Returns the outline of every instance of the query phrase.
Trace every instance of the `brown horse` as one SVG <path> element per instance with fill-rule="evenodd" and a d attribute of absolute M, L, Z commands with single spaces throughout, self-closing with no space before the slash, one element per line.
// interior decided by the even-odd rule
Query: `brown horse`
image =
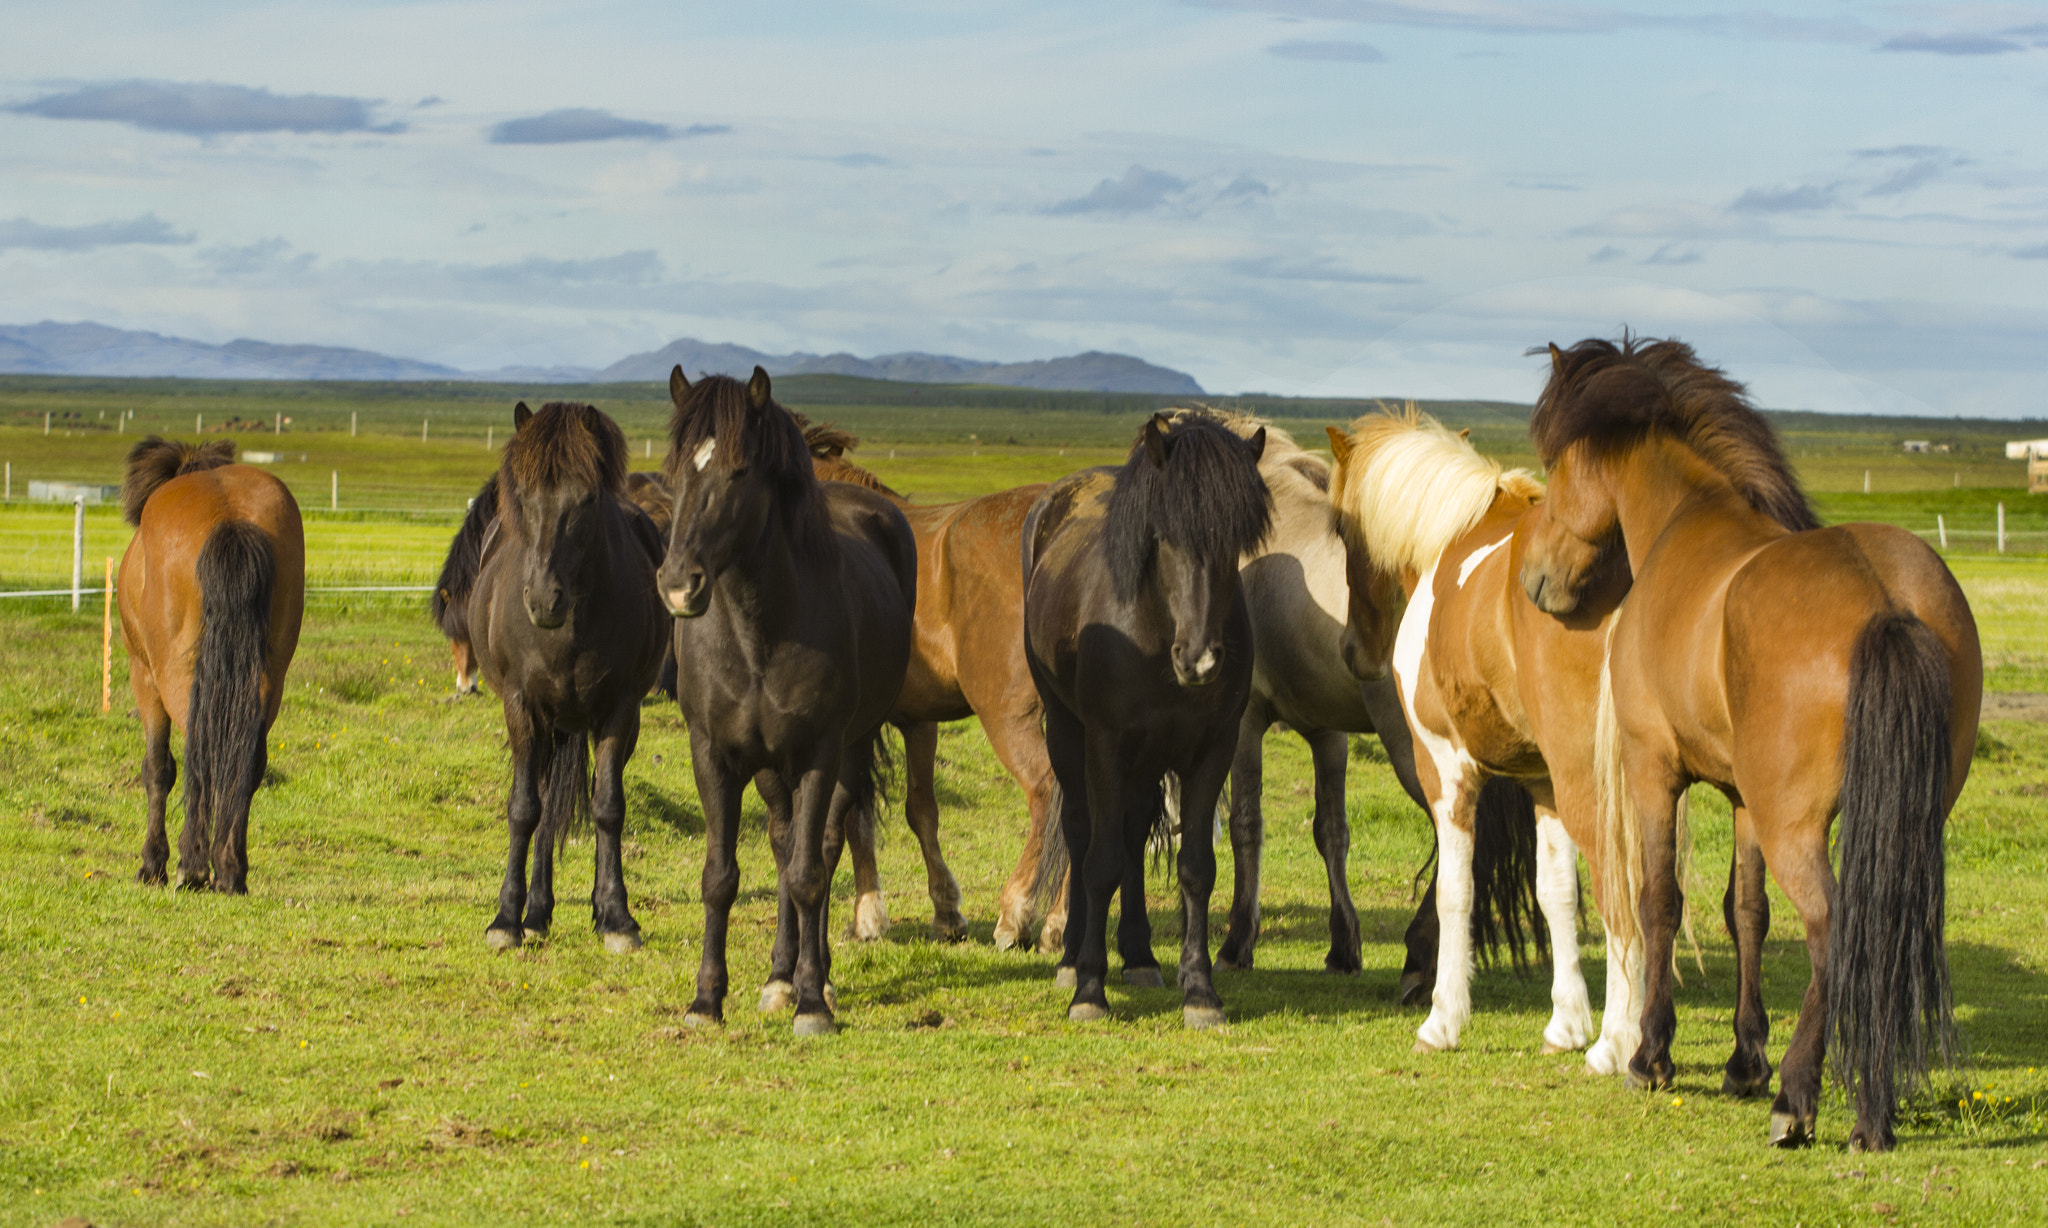
<path fill-rule="evenodd" d="M 1770 1140 L 1786 1147 L 1812 1142 L 1826 1045 L 1857 1108 L 1851 1147 L 1889 1149 L 1900 1086 L 1925 1070 L 1930 1047 L 1952 1055 L 1953 1036 L 1944 945 L 1943 825 L 1968 773 L 1981 698 L 1982 664 L 1975 623 L 1961 590 L 1938 556 L 1910 532 L 1873 523 L 1820 528 L 1765 422 L 1738 385 L 1679 342 L 1628 339 L 1550 348 L 1554 367 L 1531 421 L 1532 438 L 1551 475 L 1549 515 L 1528 541 L 1519 579 L 1536 604 L 1564 618 L 1581 618 L 1588 579 L 1624 550 L 1636 584 L 1614 627 L 1610 663 L 1614 740 L 1638 816 L 1649 1000 L 1631 1078 L 1657 1088 L 1672 1082 L 1671 944 L 1681 911 L 1675 805 L 1694 781 L 1718 786 L 1734 806 L 1735 856 L 1724 913 L 1738 952 L 1736 1042 L 1723 1089 L 1743 1096 L 1768 1090 L 1768 1020 L 1761 1001 L 1760 947 L 1769 924 L 1762 874 L 1767 867 L 1801 914 L 1812 972 L 1772 1111 Z M 1840 884 L 1830 867 L 1829 832 L 1840 814 Z"/>
<path fill-rule="evenodd" d="M 131 659 L 131 685 L 145 730 L 144 778 L 148 796 L 148 829 L 137 879 L 152 884 L 167 882 L 166 804 L 178 770 L 169 746 L 173 724 L 186 731 L 186 813 L 179 846 L 180 886 L 244 894 L 248 870 L 247 828 L 251 798 L 267 770 L 266 734 L 277 715 L 301 623 L 304 589 L 304 544 L 300 514 L 290 491 L 270 473 L 234 463 L 233 441 L 189 445 L 150 436 L 130 451 L 123 486 L 124 516 L 137 528 L 121 564 L 118 591 L 123 636 Z"/>
<path fill-rule="evenodd" d="M 1412 406 L 1404 413 L 1373 414 L 1329 435 L 1338 467 L 1330 491 L 1352 553 L 1401 578 L 1410 595 L 1395 641 L 1393 669 L 1418 753 L 1415 762 L 1438 829 L 1439 954 L 1431 1014 L 1418 1031 L 1417 1052 L 1454 1048 L 1471 1014 L 1469 925 L 1473 814 L 1485 782 L 1506 777 L 1534 794 L 1538 852 L 1537 897 L 1549 927 L 1553 960 L 1553 1014 L 1543 1033 L 1545 1053 L 1578 1048 L 1593 1038 L 1588 996 L 1577 958 L 1575 849 L 1583 849 L 1594 872 L 1596 903 L 1608 924 L 1606 1006 L 1601 1037 L 1587 1053 L 1589 1071 L 1616 1073 L 1634 1046 L 1641 973 L 1630 891 L 1610 877 L 1619 862 L 1598 843 L 1600 803 L 1592 734 L 1608 622 L 1628 587 L 1626 571 L 1609 567 L 1578 617 L 1565 623 L 1537 611 L 1516 582 L 1515 561 L 1530 527 L 1541 515 L 1542 486 L 1523 470 L 1507 471 Z M 1353 567 L 1354 586 L 1366 569 Z"/>

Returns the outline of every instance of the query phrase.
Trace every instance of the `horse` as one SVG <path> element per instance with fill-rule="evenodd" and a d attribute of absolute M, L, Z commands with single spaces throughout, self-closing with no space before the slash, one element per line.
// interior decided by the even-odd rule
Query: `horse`
<path fill-rule="evenodd" d="M 1542 1033 L 1545 1053 L 1577 1049 L 1594 1037 L 1576 937 L 1578 879 L 1574 850 L 1583 850 L 1591 866 L 1597 906 L 1608 927 L 1606 1002 L 1599 1038 L 1586 1053 L 1590 1072 L 1616 1074 L 1633 1046 L 1642 973 L 1630 890 L 1612 876 L 1622 863 L 1599 843 L 1602 796 L 1591 731 L 1608 626 L 1628 587 L 1625 569 L 1606 567 L 1580 613 L 1565 623 L 1535 608 L 1516 579 L 1515 564 L 1542 509 L 1543 487 L 1524 470 L 1507 471 L 1413 406 L 1360 418 L 1347 431 L 1328 429 L 1337 467 L 1330 489 L 1352 560 L 1353 610 L 1363 582 L 1373 602 L 1374 572 L 1398 577 L 1410 596 L 1396 631 L 1392 670 L 1419 755 L 1415 762 L 1436 828 L 1440 858 L 1437 898 L 1440 944 L 1430 1015 L 1417 1030 L 1418 1053 L 1454 1048 L 1470 1019 L 1469 873 L 1474 809 L 1484 781 L 1515 780 L 1533 794 L 1537 851 L 1537 897 L 1547 924 L 1553 961 L 1552 1014 Z"/>
<path fill-rule="evenodd" d="M 721 1024 L 727 986 L 726 937 L 739 877 L 734 854 L 741 788 L 752 777 L 768 810 L 778 866 L 779 923 L 763 1010 L 794 1001 L 797 1036 L 836 1031 L 827 988 L 829 887 L 840 849 L 827 832 L 872 822 L 881 731 L 898 700 L 910 654 L 916 590 L 916 546 L 904 517 L 886 498 L 859 486 L 817 481 L 802 429 L 773 398 L 769 375 L 757 365 L 748 383 L 713 374 L 691 386 L 678 365 L 671 373 L 670 447 L 664 469 L 674 495 L 675 521 L 657 580 L 661 597 L 675 617 L 679 704 L 690 732 L 692 765 L 706 824 L 704 947 L 686 1025 Z"/>
<path fill-rule="evenodd" d="M 1968 773 L 1982 697 L 1982 656 L 1972 613 L 1957 583 L 1934 550 L 1905 530 L 1873 523 L 1820 527 L 1766 421 L 1738 384 L 1679 341 L 1627 338 L 1549 349 L 1553 368 L 1531 419 L 1531 436 L 1551 476 L 1548 514 L 1520 558 L 1520 583 L 1536 605 L 1563 618 L 1580 618 L 1589 582 L 1611 556 L 1624 555 L 1636 581 L 1614 627 L 1608 671 L 1614 717 L 1606 730 L 1635 807 L 1612 816 L 1641 847 L 1641 903 L 1649 980 L 1640 1046 L 1628 1065 L 1635 1084 L 1667 1088 L 1673 1079 L 1670 950 L 1682 908 L 1676 804 L 1694 781 L 1718 787 L 1734 806 L 1735 858 L 1723 913 L 1737 950 L 1736 1046 L 1724 1073 L 1724 1091 L 1745 1097 L 1769 1090 L 1760 954 L 1770 917 L 1762 879 L 1768 868 L 1803 920 L 1811 974 L 1771 1111 L 1769 1141 L 1788 1148 L 1813 1142 L 1825 1049 L 1856 1108 L 1851 1149 L 1889 1150 L 1899 1094 L 1926 1070 L 1930 1047 L 1951 1058 L 1955 1042 L 1944 948 L 1944 824 Z M 1840 882 L 1830 867 L 1830 830 L 1839 814 Z"/>
<path fill-rule="evenodd" d="M 480 568 L 486 538 L 497 517 L 497 475 L 493 473 L 470 500 L 463 520 L 451 542 L 429 604 L 430 617 L 448 640 L 454 664 L 455 693 L 459 696 L 476 694 L 478 669 L 468 623 L 468 600 Z"/>
<path fill-rule="evenodd" d="M 304 599 L 304 539 L 298 504 L 283 483 L 263 470 L 235 463 L 236 445 L 227 439 L 194 446 L 150 435 L 133 447 L 127 457 L 122 490 L 124 517 L 137 528 L 123 556 L 117 583 L 122 632 L 131 663 L 130 682 L 145 731 L 143 774 L 148 800 L 148 826 L 137 878 L 146 885 L 168 882 L 167 799 L 178 772 L 169 744 L 173 724 L 185 732 L 185 818 L 179 841 L 179 885 L 237 894 L 247 893 L 247 830 L 251 800 L 267 768 L 267 733 L 279 713 L 286 675 L 299 637 Z"/>
<path fill-rule="evenodd" d="M 659 540 L 667 542 L 672 522 L 672 496 L 665 479 L 659 472 L 632 472 L 626 476 L 625 499 L 648 518 Z M 665 637 L 664 651 L 653 690 L 656 695 L 672 700 L 676 697 L 676 674 L 678 666 L 672 637 Z"/>
<path fill-rule="evenodd" d="M 668 628 L 654 590 L 654 571 L 661 544 L 647 519 L 622 501 L 627 445 L 617 423 L 592 405 L 552 401 L 533 413 L 522 400 L 514 409 L 514 431 L 495 479 L 497 512 L 468 601 L 468 625 L 482 674 L 502 701 L 513 772 L 507 802 L 508 856 L 496 914 L 485 930 L 489 947 L 508 950 L 549 931 L 553 909 L 553 845 L 587 817 L 596 831 L 591 915 L 607 949 L 620 954 L 640 947 L 639 926 L 629 911 L 620 851 L 625 805 L 623 770 L 638 742 L 641 700 L 653 682 Z M 529 844 L 534 848 L 530 887 L 525 878 Z M 594 788 L 590 759 L 595 742 Z"/>
<path fill-rule="evenodd" d="M 1266 435 L 1241 439 L 1209 413 L 1148 417 L 1123 467 L 1084 470 L 1050 485 L 1034 504 L 1022 530 L 1025 651 L 1045 712 L 1047 750 L 1061 788 L 1061 831 L 1076 871 L 1068 876 L 1069 921 L 1057 982 L 1074 984 L 1070 1021 L 1106 1018 L 1107 916 L 1111 894 L 1123 890 L 1118 942 L 1128 983 L 1160 985 L 1142 886 L 1144 845 L 1163 814 L 1162 776 L 1178 775 L 1185 815 L 1211 815 L 1228 773 L 1254 670 L 1252 632 L 1237 565 L 1271 531 L 1271 498 L 1257 467 Z M 1225 1023 L 1222 1000 L 1214 988 L 1208 941 L 1208 906 L 1216 872 L 1214 844 L 1192 832 L 1178 848 L 1183 934 L 1178 977 L 1186 1026 L 1205 1029 Z"/>

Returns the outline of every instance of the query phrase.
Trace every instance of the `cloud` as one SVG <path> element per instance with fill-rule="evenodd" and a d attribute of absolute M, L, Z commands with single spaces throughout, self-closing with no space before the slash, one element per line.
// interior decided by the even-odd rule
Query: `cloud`
<path fill-rule="evenodd" d="M 2012 255 L 2020 259 L 2035 260 L 2048 260 L 2048 243 L 2032 247 L 2013 250 Z"/>
<path fill-rule="evenodd" d="M 311 267 L 314 257 L 309 253 L 290 254 L 291 246 L 284 238 L 274 236 L 251 244 L 237 246 L 225 245 L 210 247 L 199 254 L 203 263 L 217 274 L 227 277 L 249 278 L 269 274 L 300 274 Z"/>
<path fill-rule="evenodd" d="M 1350 269 L 1329 257 L 1315 257 L 1305 260 L 1291 261 L 1278 257 L 1269 256 L 1229 261 L 1225 267 L 1242 276 L 1263 279 L 1358 284 L 1405 285 L 1420 284 L 1420 279 L 1406 276 L 1373 273 Z"/>
<path fill-rule="evenodd" d="M 1929 53 L 1947 56 L 1984 56 L 2025 50 L 2021 44 L 1989 35 L 1962 33 L 1930 34 L 1907 33 L 1887 40 L 1878 47 L 1880 51 Z"/>
<path fill-rule="evenodd" d="M 1240 174 L 1219 192 L 1216 199 L 1219 204 L 1246 203 L 1256 200 L 1268 198 L 1272 195 L 1272 190 L 1268 185 L 1248 175 Z"/>
<path fill-rule="evenodd" d="M 1903 194 L 1935 180 L 1947 170 L 1969 164 L 1969 159 L 1947 148 L 1935 146 L 1906 145 L 1857 151 L 1859 157 L 1878 160 L 1904 159 L 1908 162 L 1864 193 L 1866 197 L 1879 197 Z"/>
<path fill-rule="evenodd" d="M 1676 240 L 1662 245 L 1640 263 L 1644 265 L 1659 266 L 1678 266 L 1699 263 L 1704 260 L 1703 254 L 1695 247 L 1684 245 Z"/>
<path fill-rule="evenodd" d="M 665 124 L 627 119 L 603 110 L 587 108 L 564 108 L 538 115 L 504 121 L 489 129 L 488 138 L 493 144 L 559 144 L 624 139 L 662 140 L 729 133 L 732 129 L 726 124 L 697 124 L 678 129 Z"/>
<path fill-rule="evenodd" d="M 1729 206 L 1730 212 L 1765 213 L 1811 212 L 1832 207 L 1836 203 L 1834 186 L 1800 185 L 1795 187 L 1766 189 L 1754 188 L 1745 191 Z"/>
<path fill-rule="evenodd" d="M 1649 13 L 1587 4 L 1519 3 L 1504 0 L 1186 0 L 1201 7 L 1269 13 L 1290 18 L 1514 35 L 1601 33 L 1628 30 L 1679 30 L 1750 39 L 1868 43 L 1874 32 L 1854 19 L 1788 17 L 1757 10 L 1715 13 Z"/>
<path fill-rule="evenodd" d="M 450 266 L 450 272 L 460 279 L 497 283 L 527 284 L 542 283 L 585 283 L 648 284 L 660 281 L 666 268 L 657 253 L 649 248 L 622 252 L 611 257 L 556 259 L 534 256 L 517 262 L 476 266 Z"/>
<path fill-rule="evenodd" d="M 870 153 L 857 152 L 838 156 L 831 159 L 835 164 L 850 168 L 861 169 L 893 165 L 888 158 Z"/>
<path fill-rule="evenodd" d="M 1610 244 L 1603 246 L 1588 257 L 1588 263 L 1607 263 L 1626 258 L 1626 253 L 1619 247 Z"/>
<path fill-rule="evenodd" d="M 1658 203 L 1621 208 L 1596 221 L 1575 228 L 1568 233 L 1576 236 L 1610 238 L 1656 238 L 1689 240 L 1724 237 L 1752 237 L 1767 233 L 1757 221 L 1730 216 L 1726 211 L 1688 203 Z"/>
<path fill-rule="evenodd" d="M 1384 54 L 1372 45 L 1359 42 L 1339 41 L 1291 40 L 1268 47 L 1269 53 L 1282 58 L 1311 61 L 1358 63 L 1378 63 L 1386 60 Z"/>
<path fill-rule="evenodd" d="M 1170 174 L 1133 164 L 1120 179 L 1103 179 L 1086 195 L 1060 202 L 1046 208 L 1044 212 L 1054 215 L 1069 215 L 1093 213 L 1130 214 L 1147 211 L 1158 207 L 1188 188 L 1187 182 Z"/>
<path fill-rule="evenodd" d="M 46 118 L 115 121 L 150 130 L 205 136 L 225 134 L 287 131 L 299 133 L 402 132 L 404 124 L 372 125 L 372 101 L 353 97 L 311 94 L 280 96 L 267 90 L 211 83 L 193 84 L 152 81 L 122 81 L 92 85 L 14 105 L 8 110 Z"/>
<path fill-rule="evenodd" d="M 128 220 L 87 224 L 76 226 L 55 226 L 38 223 L 22 217 L 0 222 L 0 249 L 12 248 L 60 251 L 81 251 L 116 245 L 179 245 L 193 243 L 194 235 L 179 233 L 152 212 Z"/>

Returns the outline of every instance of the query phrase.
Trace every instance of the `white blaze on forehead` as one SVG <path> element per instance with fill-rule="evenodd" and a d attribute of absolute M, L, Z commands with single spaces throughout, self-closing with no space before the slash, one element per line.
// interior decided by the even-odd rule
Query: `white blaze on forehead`
<path fill-rule="evenodd" d="M 705 440 L 696 451 L 693 458 L 695 469 L 701 471 L 705 469 L 714 454 L 717 440 L 713 437 Z"/>

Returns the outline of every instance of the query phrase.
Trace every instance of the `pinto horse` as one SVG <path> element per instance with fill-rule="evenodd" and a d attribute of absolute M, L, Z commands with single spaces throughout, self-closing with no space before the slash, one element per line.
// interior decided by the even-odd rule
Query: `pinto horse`
<path fill-rule="evenodd" d="M 1253 634 L 1238 573 L 1239 558 L 1257 547 L 1271 528 L 1271 501 L 1257 466 L 1266 435 L 1241 439 L 1209 413 L 1148 418 L 1124 467 L 1084 470 L 1051 485 L 1035 503 L 1023 529 L 1026 657 L 1045 710 L 1047 746 L 1061 789 L 1061 829 L 1072 863 L 1061 982 L 1072 977 L 1071 1020 L 1106 1018 L 1107 920 L 1110 896 L 1123 890 L 1118 942 L 1127 982 L 1162 984 L 1152 951 L 1143 887 L 1145 842 L 1163 814 L 1162 776 L 1178 774 L 1185 815 L 1210 816 L 1228 775 L 1253 672 Z M 1178 978 L 1188 1027 L 1211 1028 L 1225 1022 L 1208 950 L 1208 907 L 1217 868 L 1212 841 L 1192 831 L 1178 849 L 1183 935 Z"/>
<path fill-rule="evenodd" d="M 665 470 L 674 496 L 674 524 L 657 584 L 675 619 L 679 703 L 690 733 L 693 770 L 706 822 L 704 948 L 686 1024 L 721 1023 L 727 987 L 726 936 L 740 877 L 734 855 L 741 790 L 751 777 L 767 808 L 778 867 L 779 922 L 763 1009 L 794 1001 L 797 1036 L 835 1031 L 827 988 L 829 883 L 841 849 L 832 835 L 872 820 L 879 739 L 902 689 L 911 644 L 916 585 L 915 543 L 901 513 L 886 498 L 859 486 L 818 482 L 801 427 L 773 398 L 770 378 L 759 366 L 747 384 L 716 374 L 691 385 L 677 366 L 669 381 L 674 410 Z"/>
<path fill-rule="evenodd" d="M 1681 912 L 1675 807 L 1690 783 L 1714 784 L 1734 805 L 1735 858 L 1723 912 L 1737 950 L 1736 1044 L 1723 1090 L 1749 1096 L 1769 1089 L 1768 1020 L 1761 999 L 1760 949 L 1770 918 L 1762 881 L 1766 867 L 1801 914 L 1812 972 L 1771 1112 L 1770 1141 L 1785 1147 L 1813 1142 L 1825 1048 L 1834 1044 L 1836 1074 L 1856 1105 L 1851 1148 L 1890 1149 L 1900 1088 L 1925 1071 L 1929 1048 L 1954 1052 L 1945 949 L 1943 827 L 1968 773 L 1981 700 L 1982 662 L 1975 622 L 1959 586 L 1936 553 L 1908 531 L 1873 523 L 1820 528 L 1766 422 L 1736 383 L 1680 342 L 1628 338 L 1549 348 L 1553 369 L 1531 420 L 1531 434 L 1551 476 L 1549 511 L 1524 548 L 1519 579 L 1534 602 L 1562 618 L 1582 618 L 1590 579 L 1624 552 L 1636 582 L 1614 628 L 1610 664 L 1615 749 L 1624 766 L 1639 832 L 1649 998 L 1629 1075 L 1640 1085 L 1667 1087 L 1674 1076 L 1670 951 Z M 1829 832 L 1839 814 L 1840 882 L 1830 866 Z"/>
<path fill-rule="evenodd" d="M 590 405 L 551 401 L 535 414 L 521 401 L 514 410 L 515 429 L 495 481 L 497 531 L 487 536 L 468 604 L 468 625 L 482 674 L 502 701 L 513 771 L 507 806 L 509 851 L 498 911 L 485 932 L 493 949 L 511 949 L 551 928 L 554 844 L 587 815 L 596 829 L 592 909 L 594 926 L 612 952 L 640 947 L 639 928 L 628 907 L 620 850 L 625 804 L 622 772 L 638 741 L 641 700 L 654 680 L 668 628 L 653 587 L 660 543 L 647 519 L 621 501 L 627 457 L 624 436 L 613 419 Z M 590 743 L 596 746 L 595 787 L 591 782 Z M 530 844 L 534 850 L 530 887 L 525 870 Z"/>
<path fill-rule="evenodd" d="M 158 885 L 168 881 L 167 799 L 178 772 L 169 744 L 173 724 L 185 731 L 185 818 L 179 842 L 179 885 L 240 894 L 247 892 L 247 830 L 251 797 L 266 773 L 268 728 L 275 722 L 301 625 L 304 589 L 303 529 L 297 504 L 283 483 L 263 470 L 237 464 L 232 440 L 192 445 L 150 436 L 129 451 L 122 491 L 125 518 L 137 528 L 122 560 L 117 585 L 123 637 L 131 660 L 130 683 L 145 730 L 143 775 L 148 795 L 148 826 L 137 880 Z"/>
<path fill-rule="evenodd" d="M 1624 863 L 1599 844 L 1601 794 L 1592 733 L 1608 624 L 1628 587 L 1626 570 L 1609 566 L 1580 613 L 1566 623 L 1545 615 L 1528 600 L 1516 579 L 1515 563 L 1531 524 L 1540 518 L 1542 486 L 1524 470 L 1506 471 L 1411 405 L 1405 413 L 1372 414 L 1329 434 L 1337 464 L 1331 491 L 1353 559 L 1353 608 L 1375 572 L 1397 577 L 1410 594 L 1394 643 L 1393 671 L 1418 753 L 1416 764 L 1437 830 L 1439 950 L 1431 1013 L 1416 1033 L 1418 1053 L 1456 1047 L 1470 1018 L 1470 874 L 1475 806 L 1488 781 L 1514 780 L 1533 793 L 1537 849 L 1537 896 L 1551 936 L 1553 1013 L 1543 1032 L 1545 1053 L 1580 1048 L 1594 1037 L 1575 931 L 1578 881 L 1574 849 L 1584 850 L 1593 869 L 1596 903 L 1608 927 L 1606 1001 L 1600 1037 L 1587 1053 L 1588 1070 L 1615 1074 L 1633 1048 L 1642 974 L 1631 890 L 1612 873 Z"/>

